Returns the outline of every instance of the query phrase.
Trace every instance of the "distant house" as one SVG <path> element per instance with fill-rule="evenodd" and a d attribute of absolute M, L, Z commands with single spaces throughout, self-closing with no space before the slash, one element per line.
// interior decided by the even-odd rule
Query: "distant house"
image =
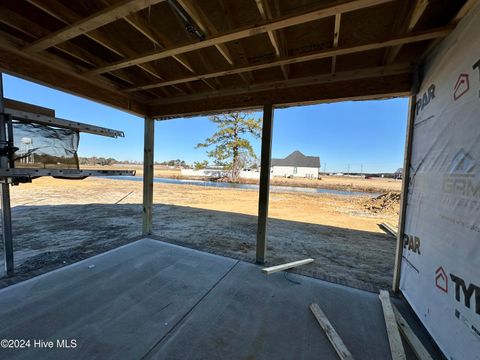
<path fill-rule="evenodd" d="M 291 177 L 314 178 L 318 178 L 320 167 L 320 158 L 317 156 L 306 156 L 297 150 L 286 157 L 282 159 L 272 159 L 271 164 L 271 175 L 281 177 Z"/>

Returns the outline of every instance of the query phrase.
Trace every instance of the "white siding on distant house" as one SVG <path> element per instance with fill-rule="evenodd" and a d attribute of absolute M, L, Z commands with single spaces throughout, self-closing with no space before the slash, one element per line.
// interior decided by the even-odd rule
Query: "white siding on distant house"
<path fill-rule="evenodd" d="M 291 166 L 273 166 L 271 170 L 271 175 L 279 177 L 287 177 L 289 176 L 305 178 L 318 178 L 319 168 L 311 167 L 297 167 L 295 172 L 295 167 Z"/>

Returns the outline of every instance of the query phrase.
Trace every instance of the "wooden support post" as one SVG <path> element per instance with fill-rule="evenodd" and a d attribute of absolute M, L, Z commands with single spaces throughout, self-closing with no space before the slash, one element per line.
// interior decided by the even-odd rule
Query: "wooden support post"
<path fill-rule="evenodd" d="M 260 185 L 259 188 L 258 225 L 257 229 L 256 250 L 256 262 L 261 264 L 265 263 L 266 249 L 266 240 L 269 199 L 270 171 L 271 167 L 271 150 L 273 126 L 273 106 L 270 104 L 264 105 L 263 112 L 262 140 L 261 153 Z"/>
<path fill-rule="evenodd" d="M 153 118 L 145 117 L 144 149 L 143 180 L 143 235 L 148 235 L 152 234 L 152 218 L 153 196 L 154 161 L 154 130 L 155 122 Z"/>
<path fill-rule="evenodd" d="M 410 169 L 412 150 L 413 134 L 415 114 L 415 105 L 416 99 L 415 95 L 411 95 L 409 102 L 409 116 L 407 124 L 407 128 L 403 169 L 402 185 L 400 205 L 400 212 L 397 236 L 396 251 L 392 289 L 394 293 L 398 292 L 400 279 L 401 267 L 403 251 L 403 240 L 405 232 L 405 221 L 407 204 L 409 179 L 410 175 Z"/>
<path fill-rule="evenodd" d="M 10 196 L 8 178 L 6 177 L 0 179 L 1 205 L 2 236 L 3 240 L 4 248 L 5 275 L 8 277 L 14 275 L 14 262 L 13 241 L 12 226 L 11 211 Z M 0 72 L 0 148 L 6 149 L 8 145 L 7 135 L 8 134 L 7 127 L 7 119 L 5 115 L 5 105 L 3 93 L 3 76 Z M 0 169 L 9 169 L 9 158 L 6 153 L 0 157 Z"/>

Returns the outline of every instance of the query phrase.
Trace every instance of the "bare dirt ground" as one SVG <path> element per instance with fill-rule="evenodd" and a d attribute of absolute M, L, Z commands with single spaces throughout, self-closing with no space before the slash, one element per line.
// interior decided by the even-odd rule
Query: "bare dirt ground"
<path fill-rule="evenodd" d="M 0 282 L 3 286 L 127 243 L 141 237 L 141 214 L 142 182 L 93 178 L 75 181 L 42 178 L 12 189 L 14 240 L 17 277 Z M 395 239 L 378 228 L 380 222 L 397 223 L 398 209 L 371 211 L 372 201 L 367 195 L 359 197 L 323 194 L 273 193 L 270 196 L 270 217 L 268 227 L 268 265 L 310 257 L 315 258 L 315 262 L 299 270 L 310 275 L 362 288 L 386 288 L 390 286 L 393 268 Z M 181 244 L 254 262 L 258 191 L 155 183 L 154 188 L 154 232 L 158 239 Z"/>

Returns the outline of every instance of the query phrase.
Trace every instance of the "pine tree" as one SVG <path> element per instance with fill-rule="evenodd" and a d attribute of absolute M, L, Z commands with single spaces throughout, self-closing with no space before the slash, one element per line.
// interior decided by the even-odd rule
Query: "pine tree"
<path fill-rule="evenodd" d="M 245 136 L 249 134 L 257 139 L 261 137 L 262 119 L 254 117 L 252 112 L 234 112 L 211 116 L 208 119 L 217 125 L 217 131 L 203 142 L 196 145 L 196 148 L 202 148 L 213 147 L 213 149 L 207 152 L 208 156 L 214 159 L 216 165 L 224 166 L 231 171 L 231 179 L 235 181 L 238 179 L 241 170 L 250 159 L 256 159 L 256 155 L 250 142 Z"/>

